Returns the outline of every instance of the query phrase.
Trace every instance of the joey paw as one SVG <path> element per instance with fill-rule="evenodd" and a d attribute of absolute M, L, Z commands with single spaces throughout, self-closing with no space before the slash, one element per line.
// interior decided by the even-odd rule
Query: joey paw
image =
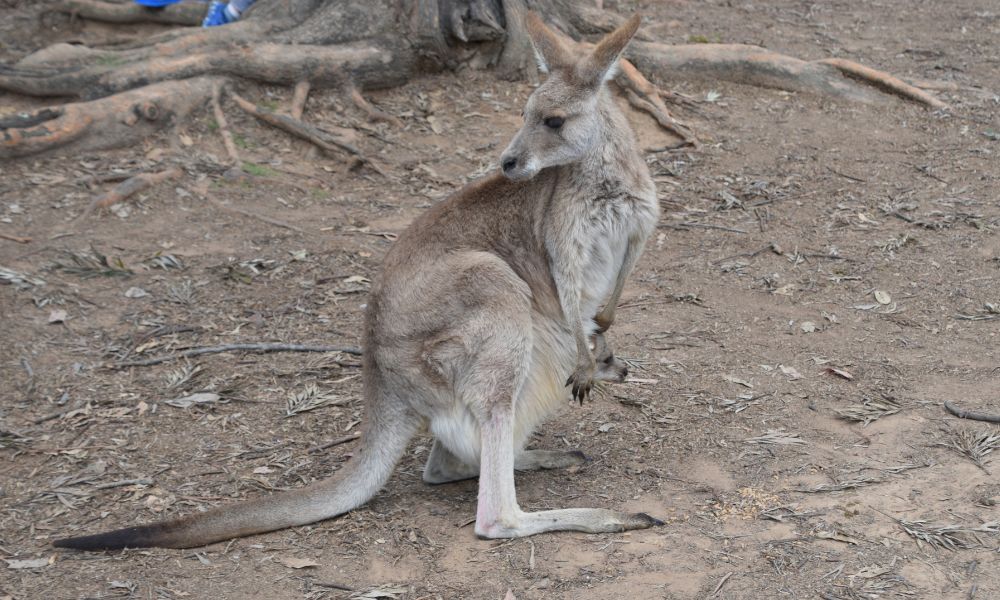
<path fill-rule="evenodd" d="M 606 316 L 602 313 L 594 317 L 594 321 L 597 327 L 597 329 L 595 333 L 600 334 L 604 333 L 610 328 L 614 321 L 614 316 Z"/>
<path fill-rule="evenodd" d="M 590 364 L 577 367 L 576 371 L 568 378 L 565 384 L 567 386 L 572 386 L 571 393 L 571 399 L 578 401 L 581 406 L 590 393 L 593 387 L 596 365 Z"/>

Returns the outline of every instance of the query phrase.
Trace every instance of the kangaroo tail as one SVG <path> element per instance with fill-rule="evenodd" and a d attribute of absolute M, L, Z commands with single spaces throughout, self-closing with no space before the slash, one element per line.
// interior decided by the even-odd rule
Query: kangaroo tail
<path fill-rule="evenodd" d="M 361 439 L 361 451 L 332 477 L 298 490 L 288 491 L 230 506 L 225 506 L 173 520 L 86 536 L 56 540 L 52 544 L 57 547 L 85 550 L 106 550 L 141 547 L 190 548 L 228 539 L 308 524 L 340 515 L 363 505 L 384 486 L 418 426 L 418 419 L 405 407 L 382 402 L 368 411 L 369 423 Z"/>

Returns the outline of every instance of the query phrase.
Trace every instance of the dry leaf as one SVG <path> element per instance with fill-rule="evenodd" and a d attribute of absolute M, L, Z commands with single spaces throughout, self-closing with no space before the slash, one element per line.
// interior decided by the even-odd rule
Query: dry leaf
<path fill-rule="evenodd" d="M 880 304 L 885 305 L 890 304 L 892 300 L 890 294 L 882 290 L 874 290 L 874 296 L 875 300 Z"/>
<path fill-rule="evenodd" d="M 4 559 L 7 563 L 9 569 L 33 569 L 46 567 L 53 563 L 55 559 L 55 555 L 48 558 L 28 559 Z"/>
<path fill-rule="evenodd" d="M 854 545 L 858 545 L 860 543 L 858 539 L 838 531 L 831 532 L 821 531 L 814 532 L 815 537 Z"/>
<path fill-rule="evenodd" d="M 160 513 L 174 503 L 175 499 L 172 495 L 164 498 L 150 493 L 144 500 L 143 503 L 147 509 L 155 513 Z"/>
<path fill-rule="evenodd" d="M 382 587 L 373 589 L 360 594 L 355 594 L 350 597 L 354 598 L 364 599 L 366 600 L 384 598 L 395 598 L 410 591 L 405 587 L 393 586 L 391 587 Z"/>
<path fill-rule="evenodd" d="M 726 380 L 726 381 L 752 389 L 753 387 L 752 383 L 749 382 L 731 375 L 726 375 L 722 377 Z"/>
<path fill-rule="evenodd" d="M 219 394 L 208 392 L 200 392 L 184 397 L 165 401 L 167 405 L 185 409 L 198 404 L 208 404 L 216 402 L 221 398 Z"/>
<path fill-rule="evenodd" d="M 443 128 L 438 120 L 435 116 L 431 115 L 425 118 L 430 126 L 432 130 L 435 134 L 440 134 L 443 132 Z"/>
<path fill-rule="evenodd" d="M 789 366 L 779 365 L 779 368 L 782 373 L 789 377 L 790 380 L 797 380 L 802 379 L 803 376 L 793 367 Z"/>
<path fill-rule="evenodd" d="M 158 338 L 142 344 L 135 348 L 134 353 L 143 353 L 151 349 L 158 347 L 163 343 Z"/>
<path fill-rule="evenodd" d="M 283 565 L 292 569 L 299 569 L 315 567 L 319 566 L 319 563 L 311 559 L 291 557 L 283 557 L 278 559 L 278 562 Z"/>
<path fill-rule="evenodd" d="M 826 372 L 839 376 L 847 380 L 852 380 L 855 378 L 852 374 L 845 370 L 833 367 L 827 367 Z"/>

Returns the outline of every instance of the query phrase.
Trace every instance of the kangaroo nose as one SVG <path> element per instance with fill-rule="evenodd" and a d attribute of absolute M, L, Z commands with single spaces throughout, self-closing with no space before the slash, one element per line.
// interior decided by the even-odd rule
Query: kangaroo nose
<path fill-rule="evenodd" d="M 517 165 L 517 158 L 508 158 L 502 160 L 502 168 L 504 172 L 508 172 L 514 169 Z"/>

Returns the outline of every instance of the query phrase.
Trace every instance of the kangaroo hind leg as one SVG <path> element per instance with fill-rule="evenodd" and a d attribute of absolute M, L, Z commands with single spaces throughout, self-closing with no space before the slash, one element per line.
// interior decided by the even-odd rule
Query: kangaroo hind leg
<path fill-rule="evenodd" d="M 525 512 L 518 505 L 514 482 L 513 415 L 509 403 L 497 403 L 489 412 L 482 425 L 482 452 L 477 511 L 476 534 L 484 538 L 517 538 L 552 531 L 578 531 L 590 533 L 615 532 L 652 527 L 663 523 L 643 513 L 630 514 L 612 510 L 593 508 L 578 508 Z"/>
<path fill-rule="evenodd" d="M 570 530 L 591 533 L 614 532 L 652 527 L 663 523 L 643 513 L 630 514 L 606 509 L 579 508 L 526 512 L 521 509 L 517 501 L 514 474 L 517 463 L 514 437 L 516 405 L 520 402 L 531 402 L 530 398 L 515 399 L 521 390 L 516 377 L 506 385 L 492 383 L 463 391 L 479 396 L 482 409 L 480 413 L 481 447 L 479 489 L 475 530 L 478 536 L 485 538 L 516 538 L 552 531 Z M 521 454 L 534 458 L 538 466 L 550 459 L 555 460 L 555 455 L 536 450 L 534 454 Z"/>

